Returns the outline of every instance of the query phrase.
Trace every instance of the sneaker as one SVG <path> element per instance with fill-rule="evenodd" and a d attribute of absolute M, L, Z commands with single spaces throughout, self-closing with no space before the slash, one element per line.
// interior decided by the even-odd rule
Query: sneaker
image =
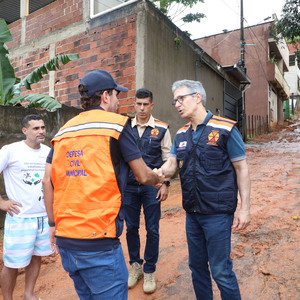
<path fill-rule="evenodd" d="M 131 266 L 131 268 L 129 272 L 128 284 L 128 288 L 132 288 L 137 284 L 138 280 L 142 278 L 143 276 L 143 272 L 142 265 L 136 262 L 134 262 Z"/>
<path fill-rule="evenodd" d="M 156 289 L 156 285 L 154 273 L 144 273 L 144 282 L 143 287 L 144 293 L 150 294 L 154 292 Z"/>

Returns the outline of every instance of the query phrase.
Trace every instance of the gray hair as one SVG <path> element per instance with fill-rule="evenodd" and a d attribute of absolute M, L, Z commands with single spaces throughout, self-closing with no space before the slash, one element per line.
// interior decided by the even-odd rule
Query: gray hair
<path fill-rule="evenodd" d="M 205 108 L 206 104 L 206 93 L 204 88 L 201 82 L 199 81 L 188 80 L 184 79 L 186 80 L 182 80 L 174 82 L 172 86 L 172 92 L 174 93 L 176 89 L 180 88 L 185 87 L 188 89 L 189 93 L 200 93 L 202 96 L 202 103 Z"/>

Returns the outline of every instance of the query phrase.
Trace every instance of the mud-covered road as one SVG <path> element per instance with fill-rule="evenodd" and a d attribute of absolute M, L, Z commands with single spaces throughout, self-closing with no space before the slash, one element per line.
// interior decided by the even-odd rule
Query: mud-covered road
<path fill-rule="evenodd" d="M 282 129 L 272 133 L 258 137 L 247 143 L 246 148 L 251 177 L 252 190 L 251 225 L 243 232 L 232 236 L 232 255 L 234 262 L 234 267 L 241 288 L 242 300 L 300 300 L 300 244 L 299 240 L 300 206 L 300 119 L 291 123 Z M 145 295 L 142 290 L 142 281 L 133 289 L 129 291 L 129 300 L 158 299 L 195 299 L 191 281 L 190 271 L 188 267 L 188 257 L 185 233 L 185 214 L 181 207 L 180 183 L 176 179 L 172 184 L 168 200 L 163 203 L 162 219 L 160 223 L 160 255 L 156 273 L 158 290 L 152 295 Z M 59 257 L 44 258 L 35 293 L 44 300 L 70 300 L 78 299 L 71 280 L 62 268 Z M 22 294 L 24 287 L 24 272 L 20 271 L 15 292 L 15 300 L 22 299 Z M 121 239 L 127 263 L 128 255 L 124 232 Z M 142 248 L 145 240 L 144 222 L 142 220 Z M 216 286 L 214 286 L 214 299 L 221 299 Z M 1 251 L 0 265 L 2 265 L 2 240 Z"/>

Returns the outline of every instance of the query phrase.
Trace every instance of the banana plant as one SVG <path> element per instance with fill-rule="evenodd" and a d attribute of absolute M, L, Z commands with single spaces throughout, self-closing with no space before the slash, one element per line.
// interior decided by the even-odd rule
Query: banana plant
<path fill-rule="evenodd" d="M 35 93 L 33 94 L 21 95 L 22 86 L 31 91 L 31 85 L 40 81 L 44 75 L 48 74 L 48 71 L 55 71 L 60 68 L 59 62 L 64 65 L 73 60 L 79 58 L 79 54 L 67 54 L 59 55 L 51 59 L 34 70 L 23 79 L 17 78 L 8 56 L 9 52 L 5 43 L 12 40 L 12 36 L 4 19 L 0 18 L 0 104 L 5 105 L 14 105 L 25 101 L 29 103 L 28 107 L 40 107 L 45 108 L 50 111 L 53 111 L 61 107 L 61 104 L 51 96 L 44 94 L 39 94 Z"/>

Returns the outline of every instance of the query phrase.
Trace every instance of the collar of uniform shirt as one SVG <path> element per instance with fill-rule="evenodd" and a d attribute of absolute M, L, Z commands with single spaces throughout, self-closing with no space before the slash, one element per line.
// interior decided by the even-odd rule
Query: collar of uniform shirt
<path fill-rule="evenodd" d="M 150 117 L 147 123 L 143 124 L 141 124 L 137 122 L 137 118 L 135 116 L 134 119 L 132 121 L 132 127 L 137 126 L 145 127 L 149 126 L 153 128 L 155 128 L 155 125 L 154 118 L 151 114 Z"/>

